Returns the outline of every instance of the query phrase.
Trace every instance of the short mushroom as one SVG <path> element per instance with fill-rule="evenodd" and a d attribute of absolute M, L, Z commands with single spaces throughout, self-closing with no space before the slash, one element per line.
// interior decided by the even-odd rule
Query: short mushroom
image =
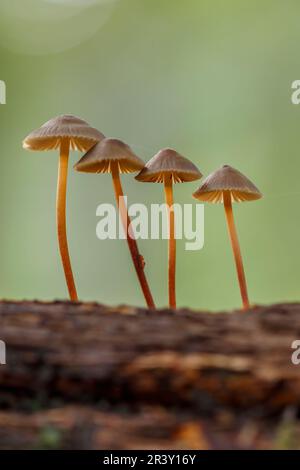
<path fill-rule="evenodd" d="M 169 229 L 169 250 L 168 273 L 169 297 L 169 306 L 176 309 L 176 250 L 175 227 L 175 217 L 173 205 L 173 183 L 190 182 L 201 178 L 202 175 L 196 166 L 190 161 L 172 149 L 168 148 L 161 150 L 150 160 L 136 177 L 139 182 L 164 183 L 166 203 L 168 207 Z"/>
<path fill-rule="evenodd" d="M 120 178 L 120 173 L 130 173 L 138 171 L 144 167 L 144 163 L 131 149 L 127 144 L 117 139 L 109 138 L 105 138 L 88 151 L 77 163 L 74 167 L 76 171 L 92 173 L 111 173 L 117 205 L 118 206 L 128 245 L 133 262 L 141 287 L 144 297 L 149 308 L 156 308 L 153 299 L 144 271 L 144 258 L 140 255 L 134 235 L 132 231 L 131 222 L 127 210 Z"/>
<path fill-rule="evenodd" d="M 58 175 L 56 208 L 57 226 L 57 230 L 59 246 L 64 272 L 70 299 L 77 302 L 78 298 L 71 265 L 68 247 L 66 228 L 66 198 L 67 182 L 68 162 L 70 149 L 72 150 L 85 151 L 91 148 L 96 143 L 104 138 L 104 135 L 96 129 L 88 125 L 88 123 L 81 119 L 72 115 L 64 115 L 51 119 L 39 128 L 28 135 L 23 142 L 23 147 L 30 150 L 41 151 L 58 149 L 60 153 Z"/>
<path fill-rule="evenodd" d="M 235 169 L 228 165 L 224 165 L 219 169 L 208 176 L 200 187 L 192 196 L 199 200 L 214 203 L 224 203 L 225 212 L 229 234 L 234 255 L 237 272 L 241 295 L 244 309 L 249 309 L 249 301 L 246 280 L 240 248 L 232 210 L 232 202 L 240 202 L 256 200 L 262 197 L 261 193 L 255 185 L 244 175 Z"/>

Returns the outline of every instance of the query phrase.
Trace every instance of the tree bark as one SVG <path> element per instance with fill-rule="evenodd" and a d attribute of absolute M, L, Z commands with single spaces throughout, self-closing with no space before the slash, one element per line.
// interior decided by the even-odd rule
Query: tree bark
<path fill-rule="evenodd" d="M 285 304 L 254 308 L 246 312 L 217 313 L 195 312 L 186 309 L 175 311 L 168 310 L 152 311 L 125 306 L 113 307 L 89 303 L 76 304 L 68 302 L 41 303 L 37 302 L 0 302 L 0 339 L 6 342 L 7 365 L 0 365 L 0 448 L 117 448 L 121 449 L 146 448 L 231 448 L 296 447 L 300 431 L 297 416 L 300 400 L 300 367 L 291 363 L 292 342 L 300 337 L 300 304 Z"/>

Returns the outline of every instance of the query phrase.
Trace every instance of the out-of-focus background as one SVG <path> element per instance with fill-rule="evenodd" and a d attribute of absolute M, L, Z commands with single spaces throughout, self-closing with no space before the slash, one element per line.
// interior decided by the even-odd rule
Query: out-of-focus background
<path fill-rule="evenodd" d="M 146 161 L 162 147 L 171 146 L 196 163 L 205 176 L 226 162 L 244 173 L 264 192 L 263 200 L 234 206 L 252 303 L 263 303 L 300 299 L 300 223 L 299 144 L 300 108 L 291 103 L 291 83 L 300 77 L 300 36 L 299 21 L 300 5 L 296 1 L 264 0 L 186 0 L 0 0 L 0 78 L 7 84 L 7 104 L 0 107 L 1 162 L 0 183 L 1 242 L 0 247 L 0 295 L 5 298 L 48 299 L 68 297 L 57 248 L 55 221 L 55 195 L 58 157 L 55 152 L 35 153 L 22 150 L 21 142 L 27 133 L 55 115 L 69 113 L 79 115 L 107 135 L 122 138 Z M 124 241 L 99 241 L 96 237 L 96 206 L 102 202 L 114 202 L 110 175 L 88 175 L 75 173 L 70 165 L 68 196 L 68 227 L 70 250 L 80 298 L 116 304 L 125 303 L 144 305 Z M 205 247 L 199 252 L 184 251 L 184 241 L 178 241 L 177 291 L 179 305 L 212 310 L 240 307 L 240 296 L 222 206 L 206 205 L 205 210 Z M 167 245 L 165 240 L 153 241 L 140 241 L 140 246 L 147 263 L 147 271 L 156 301 L 160 307 L 167 304 Z M 130 202 L 163 202 L 162 185 L 137 183 L 130 174 L 122 179 Z M 176 185 L 175 192 L 176 202 L 197 204 L 190 196 L 197 187 L 197 183 Z M 81 155 L 74 153 L 70 158 L 73 165 Z"/>

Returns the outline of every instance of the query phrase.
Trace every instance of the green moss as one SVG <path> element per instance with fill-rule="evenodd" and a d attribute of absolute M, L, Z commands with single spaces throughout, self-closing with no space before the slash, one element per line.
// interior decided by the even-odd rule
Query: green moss
<path fill-rule="evenodd" d="M 51 425 L 47 425 L 41 430 L 38 441 L 38 448 L 41 449 L 58 449 L 61 447 L 62 443 L 62 431 L 59 429 Z"/>

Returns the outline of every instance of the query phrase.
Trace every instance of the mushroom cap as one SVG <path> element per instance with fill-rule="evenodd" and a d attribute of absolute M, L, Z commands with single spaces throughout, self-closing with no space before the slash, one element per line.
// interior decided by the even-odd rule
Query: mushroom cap
<path fill-rule="evenodd" d="M 228 165 L 224 165 L 207 177 L 199 188 L 193 195 L 196 199 L 213 203 L 219 203 L 223 202 L 223 193 L 226 191 L 230 192 L 232 202 L 239 202 L 255 200 L 261 198 L 262 194 L 254 184 L 244 175 L 237 170 Z"/>
<path fill-rule="evenodd" d="M 196 166 L 190 161 L 171 148 L 167 148 L 159 151 L 153 158 L 148 161 L 142 170 L 135 178 L 139 181 L 144 182 L 163 183 L 166 177 L 170 177 L 173 183 L 190 182 L 201 178 L 202 175 Z"/>
<path fill-rule="evenodd" d="M 81 172 L 96 173 L 109 173 L 112 169 L 112 164 L 116 163 L 120 173 L 129 173 L 139 171 L 144 167 L 144 163 L 132 150 L 128 145 L 118 139 L 110 138 L 104 138 L 104 139 L 91 148 L 75 165 L 74 169 Z"/>
<path fill-rule="evenodd" d="M 104 135 L 99 131 L 91 126 L 85 121 L 73 115 L 61 115 L 48 121 L 39 128 L 30 133 L 23 142 L 23 148 L 38 151 L 58 149 L 63 139 L 69 139 L 71 149 L 74 150 L 85 151 L 89 149 L 98 142 L 104 138 Z"/>

